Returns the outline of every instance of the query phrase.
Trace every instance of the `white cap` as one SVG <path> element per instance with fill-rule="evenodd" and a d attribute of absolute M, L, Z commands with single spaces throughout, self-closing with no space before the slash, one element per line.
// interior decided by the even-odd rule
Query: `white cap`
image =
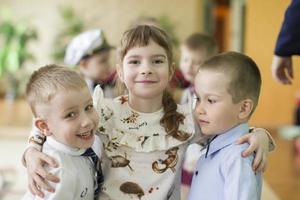
<path fill-rule="evenodd" d="M 84 56 L 91 55 L 96 51 L 94 50 L 99 50 L 105 48 L 110 48 L 105 39 L 103 31 L 100 29 L 96 29 L 94 30 L 90 30 L 82 33 L 76 36 L 69 44 L 66 49 L 66 51 L 64 59 L 64 63 L 68 65 L 77 65 Z"/>

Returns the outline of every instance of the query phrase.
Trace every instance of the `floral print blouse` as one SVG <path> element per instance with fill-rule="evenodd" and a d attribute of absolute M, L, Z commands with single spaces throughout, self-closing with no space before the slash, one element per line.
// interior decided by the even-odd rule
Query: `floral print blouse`
<path fill-rule="evenodd" d="M 179 126 L 179 131 L 183 131 L 190 136 L 184 141 L 180 141 L 166 134 L 165 129 L 160 124 L 160 120 L 164 114 L 162 109 L 153 113 L 143 113 L 133 110 L 128 103 L 128 96 L 119 96 L 113 100 L 104 98 L 101 88 L 96 87 L 93 98 L 95 107 L 100 117 L 98 132 L 103 144 L 102 157 L 102 167 L 105 179 L 99 199 L 125 200 L 130 199 L 153 200 L 180 199 L 181 166 L 184 154 L 188 145 L 195 139 L 194 134 L 195 133 L 192 113 L 189 105 L 178 105 L 177 111 L 181 113 L 185 116 L 184 123 Z"/>

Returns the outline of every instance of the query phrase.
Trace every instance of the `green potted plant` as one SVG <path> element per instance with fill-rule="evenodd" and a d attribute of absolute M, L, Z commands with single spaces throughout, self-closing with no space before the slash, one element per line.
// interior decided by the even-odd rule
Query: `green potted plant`
<path fill-rule="evenodd" d="M 64 58 L 65 54 L 65 50 L 68 44 L 71 40 L 72 38 L 84 30 L 84 23 L 82 19 L 78 16 L 72 7 L 66 6 L 67 7 L 62 7 L 59 9 L 59 13 L 62 19 L 62 24 L 58 34 L 56 35 L 53 47 L 53 51 L 52 56 L 54 60 L 58 62 L 62 62 Z"/>
<path fill-rule="evenodd" d="M 6 98 L 13 99 L 17 96 L 18 92 L 18 83 L 17 74 L 23 66 L 26 60 L 33 59 L 33 55 L 29 52 L 28 47 L 28 43 L 33 40 L 37 40 L 37 34 L 36 30 L 30 27 L 25 24 L 20 23 L 16 23 L 9 20 L 4 20 L 6 21 L 0 22 L 0 47 L 1 45 L 0 52 L 0 77 L 7 79 Z"/>

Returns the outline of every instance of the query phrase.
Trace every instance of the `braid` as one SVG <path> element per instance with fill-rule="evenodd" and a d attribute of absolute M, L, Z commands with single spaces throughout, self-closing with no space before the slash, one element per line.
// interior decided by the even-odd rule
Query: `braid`
<path fill-rule="evenodd" d="M 183 119 L 184 121 L 185 116 L 177 111 L 177 105 L 171 94 L 167 91 L 164 91 L 163 98 L 162 102 L 164 110 L 164 114 L 161 120 L 160 119 L 160 124 L 164 127 L 166 132 L 167 132 L 167 135 L 171 136 L 177 139 L 178 140 L 183 141 L 187 140 L 190 136 L 189 134 L 178 130 L 180 124 L 183 124 Z"/>

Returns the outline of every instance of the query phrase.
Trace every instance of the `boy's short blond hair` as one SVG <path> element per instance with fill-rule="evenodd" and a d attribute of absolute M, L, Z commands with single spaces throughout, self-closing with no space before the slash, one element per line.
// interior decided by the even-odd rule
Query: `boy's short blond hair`
<path fill-rule="evenodd" d="M 253 109 L 251 113 L 253 113 L 257 105 L 260 93 L 261 84 L 262 80 L 261 79 L 261 75 L 258 67 L 254 61 L 249 57 L 241 53 L 235 52 L 226 52 L 212 57 L 206 61 L 200 66 L 199 71 L 204 70 L 210 70 L 214 71 L 221 72 L 228 77 L 229 82 L 228 91 L 232 97 L 233 103 L 237 103 L 244 99 L 250 98 L 253 102 Z"/>
<path fill-rule="evenodd" d="M 58 91 L 65 90 L 63 91 L 72 90 L 79 90 L 87 86 L 85 80 L 76 72 L 66 67 L 60 66 L 53 64 L 47 65 L 40 68 L 33 73 L 30 78 L 27 84 L 26 89 L 26 94 L 27 100 L 35 117 L 40 116 L 36 108 L 40 105 L 48 104 Z"/>
<path fill-rule="evenodd" d="M 206 53 L 208 57 L 210 57 L 218 53 L 218 46 L 214 38 L 211 36 L 200 33 L 195 33 L 186 38 L 186 39 L 183 43 L 183 45 L 192 51 L 199 50 L 204 50 Z"/>

